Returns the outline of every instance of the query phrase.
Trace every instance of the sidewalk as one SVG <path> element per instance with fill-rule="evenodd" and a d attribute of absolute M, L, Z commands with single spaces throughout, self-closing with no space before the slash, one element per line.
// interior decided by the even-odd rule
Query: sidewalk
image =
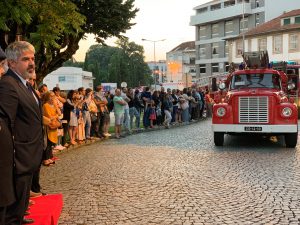
<path fill-rule="evenodd" d="M 80 147 L 92 144 L 98 142 L 104 141 L 110 139 L 115 139 L 115 135 L 114 133 L 110 133 L 113 135 L 110 137 L 103 138 L 101 139 L 96 137 L 91 140 L 87 140 L 81 144 L 74 145 L 70 145 L 69 147 L 64 150 L 60 151 L 54 151 L 53 154 L 56 155 L 67 151 L 72 149 L 76 149 Z M 163 126 L 155 126 L 152 128 L 143 129 L 145 128 L 138 129 L 132 129 L 132 130 L 131 134 L 123 130 L 122 132 L 122 136 L 127 137 L 125 136 L 133 135 L 146 132 L 150 132 L 160 130 L 164 130 L 166 129 L 165 126 L 161 125 Z M 192 124 L 197 123 L 206 119 L 208 117 L 202 117 L 201 119 L 193 121 L 182 123 L 178 123 L 170 125 L 171 126 L 167 129 L 171 129 L 175 128 Z M 114 114 L 112 113 L 110 113 L 110 126 L 114 126 Z"/>

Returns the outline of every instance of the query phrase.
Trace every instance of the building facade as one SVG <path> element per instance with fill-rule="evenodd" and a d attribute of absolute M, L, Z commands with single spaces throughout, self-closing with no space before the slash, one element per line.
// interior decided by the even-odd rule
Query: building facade
<path fill-rule="evenodd" d="M 80 87 L 89 88 L 93 89 L 93 81 L 95 78 L 93 77 L 91 72 L 83 71 L 82 68 L 72 67 L 61 67 L 47 75 L 43 80 L 43 83 L 47 85 L 48 89 L 51 90 L 55 87 L 59 87 L 60 89 L 65 91 L 78 89 Z"/>
<path fill-rule="evenodd" d="M 229 44 L 227 40 L 229 38 L 233 38 L 263 23 L 273 19 L 286 11 L 292 10 L 296 8 L 300 8 L 300 0 L 291 0 L 287 1 L 283 0 L 270 0 L 214 0 L 204 4 L 200 5 L 194 8 L 196 15 L 191 16 L 190 25 L 195 26 L 196 34 L 195 48 L 196 50 L 196 70 L 197 78 L 220 74 L 227 72 L 229 65 Z"/>
<path fill-rule="evenodd" d="M 244 41 L 244 46 L 245 52 L 262 51 L 268 50 L 269 60 L 272 61 L 292 61 L 300 64 L 300 9 L 287 12 L 276 18 L 259 26 L 250 30 L 243 35 L 228 40 L 230 48 L 229 61 L 238 64 L 243 60 L 241 55 Z"/>
<path fill-rule="evenodd" d="M 156 78 L 156 84 L 158 84 L 163 83 L 166 72 L 167 71 L 166 60 L 160 60 L 156 62 L 152 61 L 147 62 L 147 64 L 149 68 L 152 72 L 152 76 L 155 81 Z"/>
<path fill-rule="evenodd" d="M 166 56 L 167 72 L 165 78 L 165 82 L 184 83 L 188 82 L 189 83 L 193 82 L 196 80 L 196 76 L 195 61 L 196 58 L 195 43 L 194 41 L 188 41 L 190 42 L 186 42 L 182 43 L 173 49 L 169 52 L 167 52 Z M 190 84 L 187 85 L 190 86 Z"/>

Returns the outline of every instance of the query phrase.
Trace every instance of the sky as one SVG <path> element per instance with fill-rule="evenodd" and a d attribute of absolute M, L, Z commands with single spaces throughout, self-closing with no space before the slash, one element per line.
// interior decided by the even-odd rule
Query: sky
<path fill-rule="evenodd" d="M 166 59 L 166 53 L 170 51 L 182 43 L 188 41 L 195 41 L 195 27 L 189 25 L 191 16 L 196 14 L 193 8 L 202 4 L 209 2 L 211 0 L 135 0 L 135 7 L 139 8 L 139 11 L 136 16 L 132 21 L 135 25 L 123 35 L 128 37 L 130 42 L 132 41 L 139 45 L 144 46 L 145 54 L 145 61 L 154 61 L 154 43 L 149 41 L 142 41 L 142 39 L 154 41 L 165 39 L 164 41 L 159 41 L 155 43 L 156 61 Z M 79 42 L 79 49 L 74 56 L 76 61 L 84 61 L 85 55 L 91 45 L 96 44 L 93 35 L 88 35 L 87 39 Z M 115 39 L 110 39 L 106 41 L 106 45 L 114 46 Z"/>

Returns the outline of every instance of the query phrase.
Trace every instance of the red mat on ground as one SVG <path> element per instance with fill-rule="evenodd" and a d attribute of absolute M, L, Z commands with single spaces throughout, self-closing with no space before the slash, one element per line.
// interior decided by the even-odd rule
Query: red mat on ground
<path fill-rule="evenodd" d="M 30 215 L 25 218 L 28 218 L 34 219 L 35 222 L 31 225 L 57 225 L 62 210 L 63 204 L 63 198 L 62 194 L 50 194 L 52 195 L 47 195 L 39 197 L 32 199 L 35 203 L 34 205 L 30 206 Z"/>

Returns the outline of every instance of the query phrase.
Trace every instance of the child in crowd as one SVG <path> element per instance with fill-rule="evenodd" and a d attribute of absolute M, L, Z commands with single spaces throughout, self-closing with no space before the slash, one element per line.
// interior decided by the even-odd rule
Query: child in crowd
<path fill-rule="evenodd" d="M 149 111 L 150 129 L 151 128 L 153 128 L 154 121 L 156 120 L 156 109 L 154 100 L 151 100 L 150 103 L 150 105 L 148 109 Z"/>

